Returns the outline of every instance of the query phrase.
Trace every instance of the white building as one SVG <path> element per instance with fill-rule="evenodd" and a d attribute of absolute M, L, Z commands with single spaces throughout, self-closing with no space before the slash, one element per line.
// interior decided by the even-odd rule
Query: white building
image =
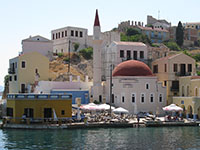
<path fill-rule="evenodd" d="M 110 76 L 110 66 L 111 64 L 115 66 L 124 61 L 129 60 L 138 60 L 142 61 L 146 63 L 148 63 L 148 49 L 146 45 L 144 43 L 140 42 L 119 42 L 113 41 L 106 50 L 105 53 L 105 58 L 106 58 L 104 62 L 103 63 L 103 68 L 102 68 L 104 72 L 104 78 Z"/>
<path fill-rule="evenodd" d="M 87 47 L 88 45 L 88 30 L 84 28 L 75 27 L 71 27 L 69 26 L 64 28 L 56 29 L 51 31 L 51 35 L 53 43 L 53 49 L 54 53 L 59 53 L 68 52 L 69 48 L 69 42 L 70 44 L 70 50 L 73 51 L 75 50 L 74 45 L 77 44 L 79 45 L 78 50 L 80 50 Z"/>
<path fill-rule="evenodd" d="M 161 114 L 163 113 L 162 109 L 166 104 L 166 88 L 162 86 L 162 83 L 159 83 L 157 77 L 153 75 L 150 69 L 147 65 L 140 61 L 133 60 L 129 60 L 121 63 L 117 66 L 115 68 L 113 72 L 113 76 L 112 80 L 113 85 L 112 92 L 112 100 L 111 100 L 115 107 L 122 107 L 126 109 L 132 114 L 136 114 L 139 112 L 150 112 L 154 114 Z M 109 104 L 110 100 L 110 78 L 108 78 L 106 84 L 106 90 L 105 88 L 106 95 L 106 99 Z"/>
<path fill-rule="evenodd" d="M 30 37 L 26 39 L 22 40 L 22 52 L 23 54 L 31 52 L 38 52 L 43 55 L 46 56 L 47 56 L 51 53 L 53 52 L 53 42 L 50 40 L 39 35 L 36 36 Z"/>

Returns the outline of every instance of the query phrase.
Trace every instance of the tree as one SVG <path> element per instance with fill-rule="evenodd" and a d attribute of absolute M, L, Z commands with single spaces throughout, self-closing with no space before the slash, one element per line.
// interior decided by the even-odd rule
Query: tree
<path fill-rule="evenodd" d="M 128 36 L 131 36 L 135 35 L 140 34 L 138 30 L 132 28 L 128 28 L 126 32 L 127 37 Z"/>
<path fill-rule="evenodd" d="M 77 51 L 79 47 L 79 43 L 75 43 L 74 46 L 75 53 Z"/>
<path fill-rule="evenodd" d="M 184 45 L 183 44 L 184 32 L 184 30 L 181 22 L 179 20 L 178 27 L 176 29 L 176 43 L 180 46 Z"/>

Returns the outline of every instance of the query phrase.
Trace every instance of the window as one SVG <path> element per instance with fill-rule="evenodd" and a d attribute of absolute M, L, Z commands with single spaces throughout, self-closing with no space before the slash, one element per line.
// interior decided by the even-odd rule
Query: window
<path fill-rule="evenodd" d="M 112 98 L 111 102 L 114 103 L 114 94 L 112 94 Z"/>
<path fill-rule="evenodd" d="M 159 102 L 162 102 L 162 94 L 159 94 Z"/>
<path fill-rule="evenodd" d="M 150 95 L 150 102 L 153 103 L 154 99 L 154 94 L 152 92 Z"/>
<path fill-rule="evenodd" d="M 12 76 L 9 76 L 9 81 L 12 81 Z"/>
<path fill-rule="evenodd" d="M 60 38 L 60 31 L 58 34 L 58 38 Z"/>
<path fill-rule="evenodd" d="M 80 31 L 80 37 L 83 37 L 83 33 L 84 32 Z"/>
<path fill-rule="evenodd" d="M 25 114 L 27 118 L 33 118 L 34 114 L 33 116 L 34 112 L 33 114 L 33 109 L 31 108 L 25 108 L 24 110 L 24 114 Z"/>
<path fill-rule="evenodd" d="M 61 49 L 61 53 L 63 53 L 63 49 Z"/>
<path fill-rule="evenodd" d="M 62 37 L 64 37 L 64 31 L 62 31 Z"/>
<path fill-rule="evenodd" d="M 167 81 L 164 81 L 164 86 L 167 86 Z"/>
<path fill-rule="evenodd" d="M 58 38 L 58 34 L 56 32 L 56 40 Z"/>
<path fill-rule="evenodd" d="M 150 84 L 146 83 L 146 89 L 149 89 L 149 85 Z"/>
<path fill-rule="evenodd" d="M 75 36 L 78 37 L 78 31 L 75 31 Z"/>
<path fill-rule="evenodd" d="M 75 31 L 71 30 L 71 36 L 74 36 L 74 32 Z"/>
<path fill-rule="evenodd" d="M 153 65 L 153 73 L 158 73 L 158 65 Z"/>
<path fill-rule="evenodd" d="M 135 103 L 136 98 L 136 94 L 134 94 L 136 93 L 132 94 L 132 103 Z"/>
<path fill-rule="evenodd" d="M 188 72 L 192 72 L 192 64 L 188 64 Z"/>
<path fill-rule="evenodd" d="M 61 110 L 61 115 L 65 115 L 65 110 Z"/>
<path fill-rule="evenodd" d="M 144 51 L 140 51 L 140 59 L 144 59 Z"/>
<path fill-rule="evenodd" d="M 133 51 L 133 59 L 136 60 L 137 60 L 137 51 Z"/>
<path fill-rule="evenodd" d="M 165 72 L 167 72 L 167 64 L 165 64 L 164 67 Z"/>
<path fill-rule="evenodd" d="M 173 68 L 174 72 L 177 72 L 178 70 L 178 65 L 176 64 L 175 63 Z"/>
<path fill-rule="evenodd" d="M 23 68 L 27 67 L 26 66 L 25 61 L 22 61 L 21 66 Z"/>
<path fill-rule="evenodd" d="M 141 94 L 141 103 L 144 103 L 145 99 L 145 95 L 143 94 Z"/>
<path fill-rule="evenodd" d="M 122 103 L 124 103 L 125 99 L 123 95 L 122 98 Z"/>
<path fill-rule="evenodd" d="M 17 81 L 17 75 L 14 76 L 14 81 Z"/>
<path fill-rule="evenodd" d="M 102 100 L 102 95 L 99 95 L 99 101 L 101 104 Z"/>
<path fill-rule="evenodd" d="M 13 108 L 11 108 L 7 107 L 7 116 L 13 117 Z"/>
<path fill-rule="evenodd" d="M 17 62 L 15 62 L 15 68 L 17 68 Z"/>
<path fill-rule="evenodd" d="M 127 50 L 127 59 L 130 59 L 131 57 L 131 51 L 129 50 Z"/>
<path fill-rule="evenodd" d="M 65 30 L 65 37 L 67 37 L 67 30 Z"/>
<path fill-rule="evenodd" d="M 120 58 L 123 58 L 124 56 L 124 50 L 120 50 Z"/>
<path fill-rule="evenodd" d="M 55 35 L 53 33 L 52 37 L 53 41 L 55 37 L 54 38 Z"/>

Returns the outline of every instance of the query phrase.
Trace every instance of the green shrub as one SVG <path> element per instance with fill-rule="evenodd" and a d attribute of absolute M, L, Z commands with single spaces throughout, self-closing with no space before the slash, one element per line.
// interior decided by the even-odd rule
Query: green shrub
<path fill-rule="evenodd" d="M 88 59 L 92 59 L 93 52 L 93 48 L 91 47 L 87 48 L 86 48 L 79 51 L 79 54 L 83 56 L 84 58 L 88 60 Z"/>
<path fill-rule="evenodd" d="M 74 46 L 75 53 L 77 51 L 79 47 L 79 43 L 75 43 Z"/>
<path fill-rule="evenodd" d="M 200 76 L 200 71 L 197 71 L 197 75 Z"/>
<path fill-rule="evenodd" d="M 170 41 L 168 42 L 164 42 L 165 45 L 171 50 L 180 51 L 182 49 L 176 44 L 178 43 Z"/>
<path fill-rule="evenodd" d="M 63 60 L 63 61 L 68 62 L 69 62 L 69 57 L 65 57 Z"/>
<path fill-rule="evenodd" d="M 63 57 L 63 53 L 59 53 L 57 54 L 59 58 L 62 57 Z"/>

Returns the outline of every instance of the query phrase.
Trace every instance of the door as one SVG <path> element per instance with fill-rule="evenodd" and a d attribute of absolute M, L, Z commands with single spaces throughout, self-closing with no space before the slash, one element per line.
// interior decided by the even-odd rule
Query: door
<path fill-rule="evenodd" d="M 25 93 L 25 84 L 21 84 L 21 93 Z"/>
<path fill-rule="evenodd" d="M 181 76 L 184 76 L 186 73 L 186 65 L 185 64 L 181 64 L 181 66 L 180 70 L 181 68 L 180 72 Z"/>
<path fill-rule="evenodd" d="M 52 109 L 50 108 L 44 108 L 44 118 L 52 118 Z"/>

